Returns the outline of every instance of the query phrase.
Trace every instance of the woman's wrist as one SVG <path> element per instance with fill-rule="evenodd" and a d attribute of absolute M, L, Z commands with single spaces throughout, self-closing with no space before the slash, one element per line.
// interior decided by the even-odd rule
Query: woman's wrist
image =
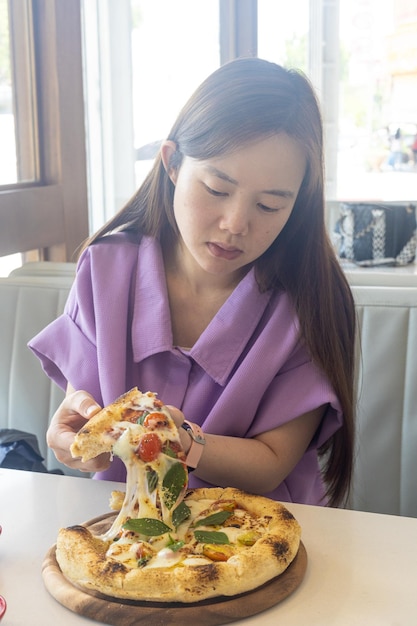
<path fill-rule="evenodd" d="M 184 420 L 182 427 L 188 434 L 190 439 L 190 446 L 187 452 L 186 462 L 187 466 L 193 469 L 196 469 L 203 453 L 206 442 L 203 431 L 201 429 L 197 424 Z"/>

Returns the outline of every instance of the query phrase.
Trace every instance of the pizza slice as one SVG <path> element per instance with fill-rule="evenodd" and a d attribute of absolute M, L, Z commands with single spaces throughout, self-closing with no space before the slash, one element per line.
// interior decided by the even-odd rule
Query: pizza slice
<path fill-rule="evenodd" d="M 128 519 L 139 518 L 146 520 L 155 520 L 154 525 L 158 522 L 170 528 L 183 510 L 180 506 L 186 491 L 188 480 L 188 473 L 177 427 L 165 406 L 153 392 L 142 393 L 135 387 L 91 418 L 77 434 L 70 450 L 72 455 L 86 461 L 107 451 L 121 458 L 127 469 L 126 490 L 120 512 L 105 538 L 112 538 L 118 534 L 122 526 Z"/>

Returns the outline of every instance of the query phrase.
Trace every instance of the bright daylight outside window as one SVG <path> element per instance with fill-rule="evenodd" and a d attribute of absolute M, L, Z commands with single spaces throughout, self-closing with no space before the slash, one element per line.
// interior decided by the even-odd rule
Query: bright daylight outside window
<path fill-rule="evenodd" d="M 136 157 L 136 181 L 138 186 L 143 179 L 151 165 L 161 140 L 164 139 L 184 102 L 203 79 L 220 65 L 219 36 L 219 17 L 218 2 L 211 0 L 162 0 L 158 2 L 151 0 L 131 0 L 133 25 L 132 37 L 133 108 Z"/>
<path fill-rule="evenodd" d="M 339 120 L 338 185 L 338 197 L 342 199 L 372 199 L 389 201 L 400 200 L 415 200 L 417 187 L 417 153 L 413 151 L 413 144 L 417 137 L 417 0 L 340 0 L 340 38 L 341 68 Z"/>
<path fill-rule="evenodd" d="M 35 180 L 39 178 L 36 139 L 36 116 L 35 95 L 33 85 L 33 55 L 31 29 L 31 3 L 27 0 L 14 3 L 7 0 L 0 0 L 0 160 L 0 185 L 17 184 Z"/>
<path fill-rule="evenodd" d="M 26 0 L 16 3 L 0 0 L 0 186 L 12 186 L 36 180 L 38 163 L 35 144 L 36 130 L 34 98 L 31 73 L 32 55 L 30 31 L 30 3 Z M 20 264 L 20 254 L 12 254 L 0 258 L 0 276 L 6 276 L 15 267 Z"/>
<path fill-rule="evenodd" d="M 16 147 L 13 108 L 12 81 L 10 46 L 9 20 L 8 11 L 8 4 L 7 0 L 0 0 L 0 185 L 4 185 L 17 182 Z"/>
<path fill-rule="evenodd" d="M 417 135 L 417 0 L 339 0 L 339 55 L 338 132 L 337 167 L 336 197 L 332 200 L 374 200 L 393 201 L 415 200 L 417 185 L 417 155 L 413 144 Z M 311 24 L 312 6 L 311 0 L 294 0 L 289 4 L 272 0 L 258 0 L 259 14 L 259 33 L 258 54 L 287 66 L 296 67 L 308 73 L 315 69 L 309 57 L 309 37 L 317 36 Z M 320 70 L 326 72 L 325 62 Z M 322 3 L 322 10 L 326 10 L 326 3 Z"/>
<path fill-rule="evenodd" d="M 309 7 L 310 0 L 294 0 L 289 4 L 280 0 L 258 0 L 258 56 L 285 66 L 297 68 L 308 74 L 309 62 L 308 54 L 309 46 L 310 14 Z"/>

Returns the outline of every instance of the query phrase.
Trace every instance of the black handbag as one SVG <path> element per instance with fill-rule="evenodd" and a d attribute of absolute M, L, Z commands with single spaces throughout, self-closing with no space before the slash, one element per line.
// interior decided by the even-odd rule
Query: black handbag
<path fill-rule="evenodd" d="M 378 203 L 341 203 L 340 208 L 340 216 L 335 226 L 334 241 L 340 257 L 364 266 L 383 265 L 404 266 L 414 261 L 416 254 L 417 237 L 416 230 L 416 206 L 411 204 L 392 204 L 386 205 Z"/>
<path fill-rule="evenodd" d="M 16 469 L 43 473 L 64 474 L 60 469 L 48 471 L 46 467 L 42 462 L 44 460 L 40 452 L 37 438 L 34 434 L 14 429 L 0 429 L 0 468 Z"/>

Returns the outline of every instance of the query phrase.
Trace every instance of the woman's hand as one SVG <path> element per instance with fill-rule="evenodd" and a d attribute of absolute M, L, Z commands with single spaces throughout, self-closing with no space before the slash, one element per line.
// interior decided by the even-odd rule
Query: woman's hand
<path fill-rule="evenodd" d="M 108 468 L 110 464 L 110 454 L 103 454 L 89 461 L 84 463 L 79 459 L 74 459 L 70 452 L 70 447 L 74 440 L 76 434 L 81 427 L 85 425 L 86 421 L 98 412 L 101 408 L 90 394 L 85 391 L 75 391 L 69 386 L 67 391 L 67 395 L 57 410 L 52 419 L 46 435 L 47 444 L 53 451 L 57 460 L 71 468 L 80 470 L 86 472 L 91 472 L 102 471 Z"/>
<path fill-rule="evenodd" d="M 181 427 L 184 421 L 184 415 L 181 410 L 171 405 L 165 405 L 170 414 L 178 429 L 181 443 L 183 449 L 186 455 L 191 447 L 191 438 L 187 431 Z"/>

